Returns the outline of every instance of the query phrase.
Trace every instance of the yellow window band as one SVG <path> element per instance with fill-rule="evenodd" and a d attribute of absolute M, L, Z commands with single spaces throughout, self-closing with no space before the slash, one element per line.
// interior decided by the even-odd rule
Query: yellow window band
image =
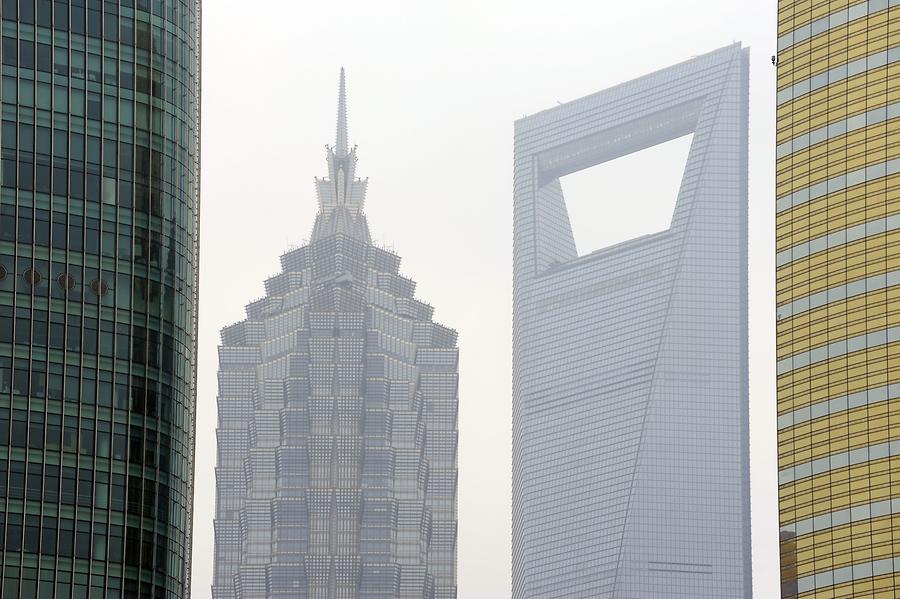
<path fill-rule="evenodd" d="M 900 382 L 865 390 L 823 401 L 794 410 L 778 417 L 778 431 L 784 430 L 828 415 L 835 414 L 863 406 L 874 405 L 886 401 L 894 400 L 900 398 Z"/>
<path fill-rule="evenodd" d="M 827 345 L 817 347 L 807 351 L 800 352 L 777 362 L 777 374 L 781 375 L 796 369 L 803 368 L 811 364 L 835 358 L 865 349 L 879 346 L 900 341 L 900 326 L 870 332 L 834 342 Z"/>
<path fill-rule="evenodd" d="M 865 563 L 848 566 L 829 571 L 803 577 L 797 579 L 797 590 L 801 593 L 829 587 L 839 584 L 855 581 L 900 571 L 900 557 L 892 557 Z"/>
<path fill-rule="evenodd" d="M 900 229 L 900 214 L 896 214 L 889 217 L 883 217 L 824 235 L 818 237 L 809 241 L 798 244 L 776 254 L 776 269 L 794 261 L 802 259 L 821 251 L 836 247 L 859 240 L 866 237 Z"/>
<path fill-rule="evenodd" d="M 900 117 L 900 101 L 889 105 L 872 109 L 866 112 L 844 119 L 832 123 L 796 137 L 776 146 L 776 158 L 781 159 L 795 152 L 801 151 L 822 142 L 895 118 Z"/>
<path fill-rule="evenodd" d="M 778 198 L 776 202 L 776 213 L 780 213 L 819 198 L 859 184 L 877 180 L 884 177 L 900 173 L 900 157 L 878 163 L 839 175 L 830 179 L 820 182 L 808 187 L 799 189 L 792 193 Z"/>
<path fill-rule="evenodd" d="M 803 478 L 814 476 L 837 469 L 860 464 L 888 457 L 900 456 L 900 440 L 896 440 L 839 452 L 791 467 L 779 470 L 779 485 L 787 484 Z"/>
<path fill-rule="evenodd" d="M 861 73 L 900 61 L 900 45 L 889 49 L 874 53 L 828 70 L 803 80 L 777 92 L 777 105 L 784 104 L 796 98 L 845 80 Z"/>
<path fill-rule="evenodd" d="M 778 51 L 783 50 L 791 46 L 802 42 L 824 32 L 883 10 L 889 6 L 895 6 L 900 5 L 900 0 L 870 0 L 836 11 L 826 16 L 816 19 L 778 37 Z"/>
<path fill-rule="evenodd" d="M 830 288 L 795 300 L 777 307 L 776 314 L 777 320 L 787 319 L 807 311 L 849 298 L 880 290 L 900 284 L 900 269 L 883 274 L 876 275 Z"/>
<path fill-rule="evenodd" d="M 781 531 L 798 536 L 818 532 L 839 526 L 863 521 L 883 516 L 900 513 L 900 498 L 894 498 L 843 509 L 804 519 L 781 527 Z"/>

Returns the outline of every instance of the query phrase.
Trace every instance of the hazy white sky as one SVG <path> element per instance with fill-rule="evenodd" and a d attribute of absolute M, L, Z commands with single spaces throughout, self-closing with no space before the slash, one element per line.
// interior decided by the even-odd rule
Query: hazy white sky
<path fill-rule="evenodd" d="M 359 174 L 370 179 L 367 213 L 373 237 L 403 257 L 402 272 L 418 282 L 418 296 L 436 307 L 435 319 L 460 331 L 459 599 L 491 599 L 509 597 L 512 176 L 512 136 L 514 119 L 594 92 L 740 40 L 751 47 L 750 257 L 751 295 L 751 421 L 755 595 L 762 598 L 778 596 L 773 315 L 773 224 L 774 70 L 769 61 L 775 42 L 775 1 L 750 0 L 645 0 L 638 2 L 571 0 L 342 1 L 326 2 L 212 0 L 204 4 L 200 364 L 193 568 L 193 597 L 209 598 L 212 573 L 218 329 L 244 317 L 244 304 L 263 295 L 263 279 L 278 273 L 280 254 L 309 237 L 316 209 L 312 177 L 325 175 L 324 144 L 333 143 L 338 70 L 347 67 L 351 143 L 359 145 Z M 667 227 L 687 149 L 686 138 L 563 180 L 580 252 Z"/>

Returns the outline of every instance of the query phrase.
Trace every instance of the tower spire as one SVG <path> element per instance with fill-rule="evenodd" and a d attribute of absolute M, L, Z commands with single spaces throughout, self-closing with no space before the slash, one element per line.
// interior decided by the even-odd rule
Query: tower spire
<path fill-rule="evenodd" d="M 356 148 L 350 148 L 348 142 L 345 69 L 340 69 L 336 141 L 334 148 L 326 145 L 327 151 L 328 178 L 316 179 L 319 211 L 313 233 L 313 241 L 328 235 L 342 233 L 369 242 L 370 238 L 367 224 L 363 211 L 367 182 L 356 177 Z"/>
<path fill-rule="evenodd" d="M 340 71 L 338 107 L 337 124 L 335 155 L 340 159 L 348 156 L 348 137 L 347 116 L 346 95 L 345 72 L 343 66 Z"/>

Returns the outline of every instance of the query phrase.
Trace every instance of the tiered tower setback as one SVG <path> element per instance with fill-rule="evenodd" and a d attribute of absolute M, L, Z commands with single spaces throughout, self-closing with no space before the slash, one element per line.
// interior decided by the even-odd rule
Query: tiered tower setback
<path fill-rule="evenodd" d="M 432 321 L 432 308 L 414 297 L 415 283 L 399 274 L 400 257 L 372 244 L 363 208 L 367 183 L 355 177 L 356 150 L 348 147 L 344 75 L 341 71 L 336 145 L 327 151 L 328 177 L 316 180 L 319 208 L 310 244 L 282 255 L 282 272 L 266 282 L 266 297 L 247 305 L 247 319 L 223 329 L 220 351 L 217 487 L 214 599 L 451 599 L 456 597 L 457 361 L 456 333 Z"/>

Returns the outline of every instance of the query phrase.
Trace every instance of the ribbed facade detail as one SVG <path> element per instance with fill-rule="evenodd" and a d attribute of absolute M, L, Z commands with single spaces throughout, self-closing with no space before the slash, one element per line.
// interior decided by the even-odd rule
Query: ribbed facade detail
<path fill-rule="evenodd" d="M 366 184 L 355 177 L 356 151 L 347 147 L 345 92 L 341 74 L 337 144 L 328 150 L 329 177 L 317 181 L 319 211 L 310 244 L 282 255 L 282 272 L 266 282 L 266 297 L 247 305 L 247 319 L 223 329 L 219 358 L 218 440 L 213 599 L 448 599 L 456 597 L 457 361 L 456 333 L 432 321 L 432 307 L 414 298 L 415 283 L 399 274 L 400 257 L 372 244 L 362 209 Z"/>
<path fill-rule="evenodd" d="M 900 86 L 900 0 L 779 0 L 778 7 L 776 186 L 776 288 L 778 467 L 782 597 L 809 599 L 900 596 L 900 342 Z"/>

